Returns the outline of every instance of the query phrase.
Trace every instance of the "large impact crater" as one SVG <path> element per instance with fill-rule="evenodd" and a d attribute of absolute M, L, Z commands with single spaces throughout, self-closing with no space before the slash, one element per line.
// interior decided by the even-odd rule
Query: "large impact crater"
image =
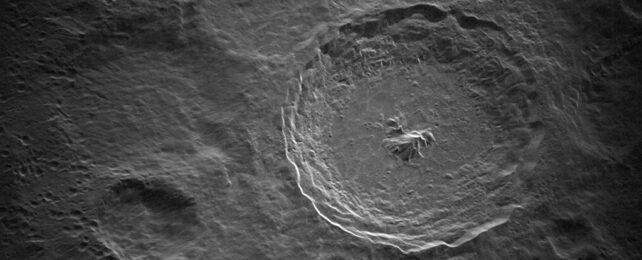
<path fill-rule="evenodd" d="M 535 168 L 537 149 L 543 137 L 543 128 L 533 104 L 538 98 L 535 78 L 527 60 L 511 46 L 512 39 L 498 23 L 468 15 L 458 10 L 447 10 L 431 5 L 417 5 L 405 8 L 393 9 L 359 17 L 337 27 L 337 36 L 320 47 L 318 55 L 301 72 L 297 88 L 288 95 L 289 106 L 283 109 L 283 130 L 288 158 L 296 168 L 301 192 L 311 200 L 318 213 L 330 223 L 353 235 L 376 243 L 394 246 L 405 252 L 419 251 L 441 245 L 455 247 L 508 220 L 511 214 L 522 202 L 518 191 L 520 171 Z M 392 118 L 407 131 L 427 129 L 434 135 L 435 143 L 421 147 L 421 155 L 409 160 L 401 160 L 382 145 Z"/>

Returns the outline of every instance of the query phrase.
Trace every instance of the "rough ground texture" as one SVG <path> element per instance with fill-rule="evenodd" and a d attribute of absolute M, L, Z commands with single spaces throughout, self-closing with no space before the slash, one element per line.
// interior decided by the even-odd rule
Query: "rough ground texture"
<path fill-rule="evenodd" d="M 333 1 L 77 0 L 31 1 L 5 0 L 0 5 L 1 58 L 0 119 L 0 259 L 641 259 L 642 175 L 642 5 L 636 0 L 452 1 Z M 409 130 L 431 128 L 437 141 L 408 163 L 396 161 L 381 147 L 387 117 L 398 117 Z"/>

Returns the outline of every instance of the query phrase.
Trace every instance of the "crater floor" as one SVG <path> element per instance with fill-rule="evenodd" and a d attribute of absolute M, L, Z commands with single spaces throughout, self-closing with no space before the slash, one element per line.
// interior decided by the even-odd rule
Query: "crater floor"
<path fill-rule="evenodd" d="M 515 171 L 534 168 L 537 157 L 524 158 L 524 154 L 536 154 L 539 144 L 545 133 L 540 127 L 539 115 L 534 110 L 533 103 L 538 97 L 536 83 L 532 70 L 500 27 L 493 22 L 468 16 L 457 10 L 446 11 L 432 5 L 417 5 L 367 15 L 339 28 L 340 36 L 321 47 L 322 52 L 302 72 L 299 89 L 290 100 L 293 104 L 283 116 L 287 119 L 284 130 L 290 159 L 299 171 L 301 189 L 315 204 L 321 214 L 333 224 L 359 237 L 400 248 L 403 252 L 422 251 L 440 245 L 457 246 L 508 220 L 512 211 L 521 207 L 522 198 L 515 185 L 520 180 Z M 385 118 L 399 117 L 409 129 L 433 128 L 437 143 L 425 151 L 426 156 L 404 164 L 392 157 L 381 147 Z"/>

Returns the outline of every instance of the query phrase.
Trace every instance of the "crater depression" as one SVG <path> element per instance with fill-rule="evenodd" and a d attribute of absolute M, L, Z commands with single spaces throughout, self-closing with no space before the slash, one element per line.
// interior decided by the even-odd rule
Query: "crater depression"
<path fill-rule="evenodd" d="M 430 5 L 418 5 L 361 16 L 336 28 L 337 36 L 320 47 L 317 57 L 311 60 L 301 72 L 297 85 L 288 95 L 289 105 L 283 109 L 283 130 L 288 158 L 297 170 L 299 188 L 325 220 L 351 234 L 376 243 L 394 246 L 405 252 L 419 251 L 441 245 L 455 247 L 498 225 L 505 223 L 524 198 L 519 196 L 519 171 L 535 168 L 537 158 L 537 150 L 545 131 L 537 113 L 537 83 L 528 62 L 511 43 L 511 39 L 496 22 L 467 15 L 459 10 L 446 10 Z M 407 130 L 430 129 L 437 142 L 420 150 L 423 156 L 406 161 L 393 157 L 382 145 L 386 130 L 386 119 L 395 118 Z"/>

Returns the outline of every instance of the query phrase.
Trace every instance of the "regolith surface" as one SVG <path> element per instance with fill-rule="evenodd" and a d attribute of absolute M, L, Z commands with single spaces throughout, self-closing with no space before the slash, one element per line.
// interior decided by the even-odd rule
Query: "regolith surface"
<path fill-rule="evenodd" d="M 104 0 L 29 1 L 7 0 L 0 4 L 1 60 L 0 117 L 0 259 L 558 259 L 642 259 L 642 84 L 642 4 L 635 0 L 458 0 L 454 1 L 366 0 L 360 1 Z M 406 131 L 425 130 L 434 134 L 435 142 L 419 149 L 422 156 L 403 161 L 382 146 L 392 118 Z"/>

